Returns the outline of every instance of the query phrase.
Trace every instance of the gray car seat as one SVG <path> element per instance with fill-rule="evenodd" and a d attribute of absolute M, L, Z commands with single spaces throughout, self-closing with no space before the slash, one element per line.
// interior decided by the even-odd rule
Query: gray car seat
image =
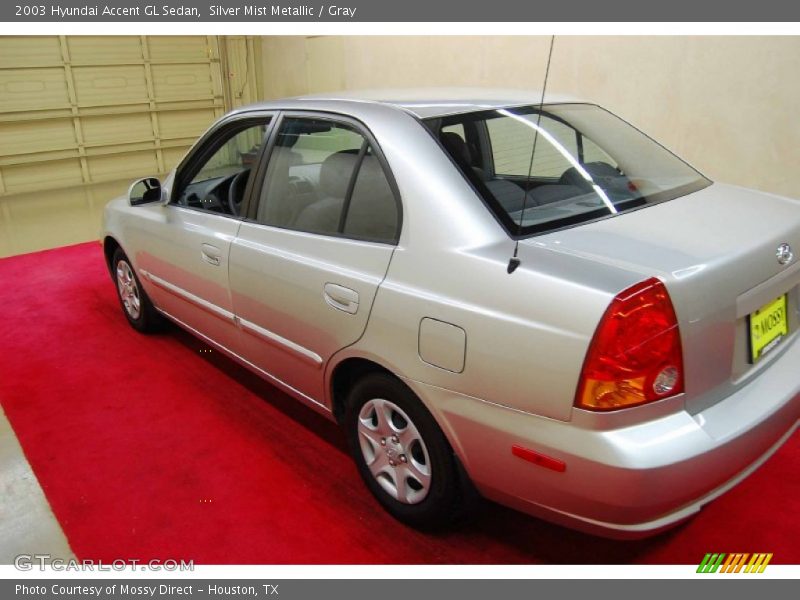
<path fill-rule="evenodd" d="M 458 134 L 451 132 L 443 132 L 440 137 L 442 144 L 451 156 L 459 163 L 472 169 L 482 180 L 490 192 L 506 211 L 510 213 L 521 209 L 524 201 L 524 194 L 522 189 L 517 185 L 505 179 L 490 179 L 484 170 L 474 164 L 468 145 Z"/>
<path fill-rule="evenodd" d="M 398 216 L 397 203 L 378 159 L 369 153 L 363 157 L 349 204 L 343 233 L 351 237 L 368 240 L 392 242 L 396 238 Z M 355 151 L 341 151 L 329 156 L 322 164 L 320 172 L 320 199 L 303 210 L 295 222 L 295 229 L 324 234 L 337 234 L 344 203 L 357 158 Z"/>
<path fill-rule="evenodd" d="M 337 234 L 342 207 L 355 166 L 357 159 L 357 152 L 347 150 L 334 153 L 327 157 L 323 162 L 320 169 L 319 184 L 319 199 L 302 210 L 294 222 L 294 228 L 315 233 L 326 234 Z"/>

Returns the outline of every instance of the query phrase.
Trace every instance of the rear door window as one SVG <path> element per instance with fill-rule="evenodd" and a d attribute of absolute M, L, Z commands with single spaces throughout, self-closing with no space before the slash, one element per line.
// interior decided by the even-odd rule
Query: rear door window
<path fill-rule="evenodd" d="M 392 243 L 396 241 L 399 213 L 396 199 L 383 167 L 366 137 L 352 124 L 326 119 L 288 117 L 281 122 L 270 157 L 255 220 L 263 224 L 317 234 L 348 237 L 362 240 Z"/>

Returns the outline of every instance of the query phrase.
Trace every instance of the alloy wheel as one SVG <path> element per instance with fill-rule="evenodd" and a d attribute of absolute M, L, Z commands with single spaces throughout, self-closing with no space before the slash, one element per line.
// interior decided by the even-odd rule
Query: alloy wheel
<path fill-rule="evenodd" d="M 122 260 L 117 263 L 116 273 L 118 289 L 122 303 L 129 317 L 134 320 L 140 319 L 141 311 L 141 301 L 137 283 L 130 266 L 126 261 Z"/>

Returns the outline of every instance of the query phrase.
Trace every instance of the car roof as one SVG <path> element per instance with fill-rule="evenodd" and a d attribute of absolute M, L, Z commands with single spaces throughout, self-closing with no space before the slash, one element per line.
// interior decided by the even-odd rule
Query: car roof
<path fill-rule="evenodd" d="M 488 88 L 388 88 L 384 89 L 341 91 L 301 96 L 280 100 L 269 101 L 243 107 L 239 110 L 276 109 L 285 108 L 290 109 L 339 110 L 344 106 L 350 107 L 353 114 L 357 115 L 360 104 L 381 104 L 391 106 L 409 112 L 422 119 L 520 105 L 580 102 L 585 101 L 570 95 L 547 92 L 543 100 L 541 91 L 531 90 Z"/>

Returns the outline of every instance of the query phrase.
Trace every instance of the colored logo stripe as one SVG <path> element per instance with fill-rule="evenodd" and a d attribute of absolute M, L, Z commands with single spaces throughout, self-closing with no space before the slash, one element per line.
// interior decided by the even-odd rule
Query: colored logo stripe
<path fill-rule="evenodd" d="M 773 556 L 773 553 L 768 553 L 764 554 L 757 554 L 753 556 L 753 560 L 751 562 L 745 570 L 745 572 L 756 573 L 763 573 L 770 561 Z"/>
<path fill-rule="evenodd" d="M 716 554 L 707 553 L 697 569 L 697 573 L 712 573 L 716 572 L 720 564 L 726 555 L 724 554 Z"/>
<path fill-rule="evenodd" d="M 707 553 L 698 567 L 696 572 L 701 573 L 715 573 L 719 570 L 720 573 L 763 573 L 770 561 L 773 555 L 772 553 L 733 553 L 729 554 L 721 553 Z"/>

